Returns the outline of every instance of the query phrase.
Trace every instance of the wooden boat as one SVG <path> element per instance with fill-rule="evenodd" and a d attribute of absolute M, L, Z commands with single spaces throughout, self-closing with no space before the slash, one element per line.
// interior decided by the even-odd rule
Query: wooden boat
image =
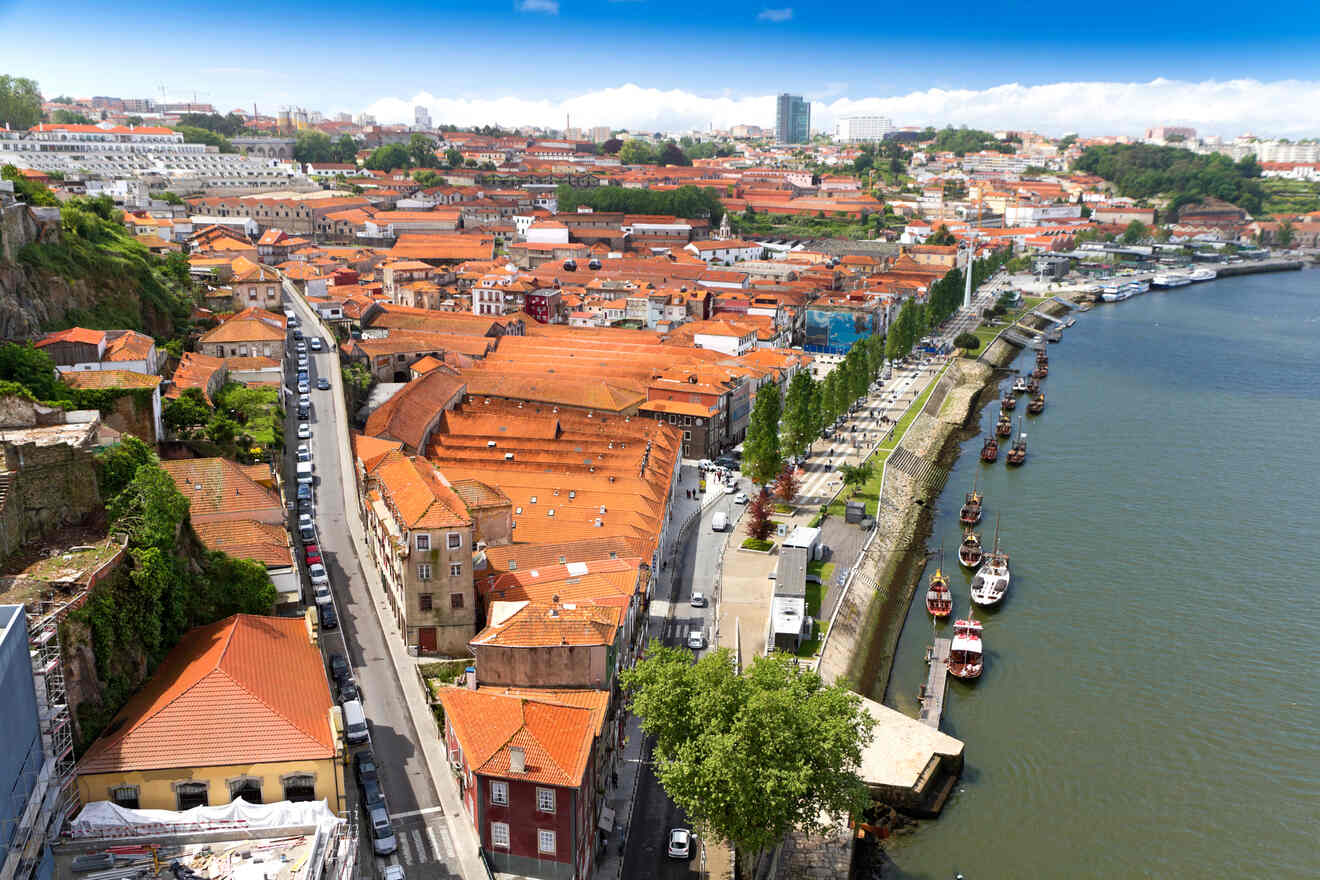
<path fill-rule="evenodd" d="M 1001 410 L 1012 410 L 1016 408 L 1017 399 L 1012 393 L 1007 393 L 1001 399 Z"/>
<path fill-rule="evenodd" d="M 1035 415 L 1042 413 L 1045 407 L 1045 395 L 1041 393 L 1030 401 L 1027 407 L 1027 413 Z"/>
<path fill-rule="evenodd" d="M 1048 365 L 1048 353 L 1043 350 L 1038 350 L 1036 353 L 1036 361 L 1038 366 L 1044 366 Z"/>
<path fill-rule="evenodd" d="M 1012 393 L 1018 394 L 1027 393 L 1027 383 L 1024 377 L 1019 376 L 1014 382 L 1011 387 Z"/>
<path fill-rule="evenodd" d="M 1020 433 L 1007 454 L 1006 461 L 1009 466 L 1019 466 L 1024 464 L 1027 452 L 1027 436 L 1025 432 Z"/>
<path fill-rule="evenodd" d="M 1038 379 L 1032 377 L 1027 384 L 1027 393 L 1031 395 L 1039 394 L 1040 390 L 1040 385 Z"/>
<path fill-rule="evenodd" d="M 1009 586 L 1011 577 L 1009 567 L 1009 555 L 1001 551 L 999 545 L 999 528 L 997 519 L 994 548 L 986 558 L 983 565 L 972 580 L 970 596 L 973 603 L 984 606 L 992 606 L 998 604 L 1003 598 Z"/>
<path fill-rule="evenodd" d="M 1046 378 L 1048 375 L 1048 366 L 1038 364 L 1036 368 L 1030 375 L 1033 380 L 1038 380 Z"/>
<path fill-rule="evenodd" d="M 941 564 L 930 578 L 926 600 L 926 606 L 929 613 L 936 618 L 948 617 L 952 612 L 953 599 L 948 579 L 942 572 L 942 551 L 941 553 Z"/>
<path fill-rule="evenodd" d="M 948 668 L 950 674 L 960 679 L 969 680 L 978 678 L 981 674 L 983 666 L 982 625 L 969 614 L 968 618 L 956 620 L 954 624 L 954 636 L 952 640 Z"/>
<path fill-rule="evenodd" d="M 1013 428 L 1012 418 L 1007 413 L 1001 412 L 998 422 L 997 421 L 995 432 L 998 437 L 1011 437 Z"/>
<path fill-rule="evenodd" d="M 999 450 L 998 442 L 995 436 L 992 434 L 985 439 L 981 453 L 981 460 L 990 463 L 997 461 Z"/>
<path fill-rule="evenodd" d="M 960 511 L 960 521 L 962 525 L 968 527 L 976 525 L 980 521 L 982 514 L 982 505 L 983 499 L 981 495 L 975 491 L 975 485 L 972 490 L 965 495 L 965 501 Z"/>
<path fill-rule="evenodd" d="M 979 536 L 971 529 L 966 530 L 958 551 L 959 560 L 962 565 L 970 569 L 976 569 L 981 563 L 984 555 Z"/>

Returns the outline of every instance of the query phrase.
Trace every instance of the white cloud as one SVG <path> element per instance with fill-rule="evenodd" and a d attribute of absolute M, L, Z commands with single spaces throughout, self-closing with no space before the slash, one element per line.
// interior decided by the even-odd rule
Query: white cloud
<path fill-rule="evenodd" d="M 972 127 L 1029 129 L 1055 134 L 1074 131 L 1084 134 L 1140 134 L 1148 125 L 1189 124 L 1203 133 L 1234 135 L 1249 131 L 1262 135 L 1315 136 L 1314 108 L 1320 105 L 1320 81 L 1288 80 L 1265 82 L 1250 79 L 1195 82 L 1158 79 L 1143 83 L 1103 82 L 1063 82 L 1033 86 L 1011 83 L 984 89 L 931 89 L 888 97 L 840 98 L 812 102 L 812 124 L 815 129 L 831 129 L 838 117 L 860 114 L 886 115 L 898 125 L 967 125 Z M 414 105 L 425 105 L 436 122 L 463 125 L 483 124 L 561 126 L 567 113 L 577 126 L 610 125 L 640 131 L 722 128 L 741 123 L 771 126 L 774 119 L 774 96 L 701 95 L 681 90 L 659 90 L 630 83 L 555 100 L 518 97 L 438 97 L 423 90 L 411 98 L 381 98 L 366 109 L 383 122 L 412 122 Z M 828 88 L 821 97 L 832 97 Z"/>
<path fill-rule="evenodd" d="M 790 7 L 783 8 L 767 8 L 762 10 L 757 16 L 757 20 L 775 23 L 780 23 L 788 21 L 792 19 L 794 10 Z"/>
<path fill-rule="evenodd" d="M 558 0 L 515 0 L 515 7 L 517 11 L 522 12 L 542 13 L 550 15 L 557 15 L 559 12 L 559 5 Z"/>

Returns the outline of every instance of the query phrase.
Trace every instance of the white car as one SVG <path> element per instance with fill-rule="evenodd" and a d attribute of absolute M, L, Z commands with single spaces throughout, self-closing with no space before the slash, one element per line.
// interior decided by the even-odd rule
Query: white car
<path fill-rule="evenodd" d="M 296 451 L 297 457 L 297 461 L 302 462 L 307 462 L 311 461 L 311 454 L 308 444 L 299 444 Z"/>
<path fill-rule="evenodd" d="M 676 828 L 670 830 L 667 853 L 670 858 L 683 859 L 689 859 L 691 855 L 692 834 L 690 830 L 681 828 Z"/>
<path fill-rule="evenodd" d="M 695 651 L 703 649 L 706 645 L 704 633 L 701 628 L 693 628 L 689 633 L 687 637 L 686 642 L 688 648 Z"/>
<path fill-rule="evenodd" d="M 740 505 L 747 504 L 749 500 L 747 495 L 743 492 L 739 492 L 733 499 L 734 503 Z"/>
<path fill-rule="evenodd" d="M 725 494 L 733 494 L 739 491 L 735 483 L 726 483 L 723 490 Z"/>
<path fill-rule="evenodd" d="M 297 432 L 298 439 L 303 440 L 310 439 L 311 435 L 310 422 L 305 421 L 300 423 Z"/>
<path fill-rule="evenodd" d="M 382 880 L 406 880 L 404 869 L 402 865 L 394 864 L 386 867 L 382 873 Z"/>
<path fill-rule="evenodd" d="M 314 563 L 308 567 L 310 579 L 313 585 L 329 584 L 328 573 L 323 564 L 319 563 Z"/>
<path fill-rule="evenodd" d="M 332 596 L 330 587 L 328 583 L 322 584 L 314 584 L 313 587 L 316 605 L 329 605 L 332 601 Z"/>
<path fill-rule="evenodd" d="M 703 608 L 707 606 L 707 600 L 703 593 L 699 592 L 693 592 L 690 599 L 690 603 L 692 607 Z"/>

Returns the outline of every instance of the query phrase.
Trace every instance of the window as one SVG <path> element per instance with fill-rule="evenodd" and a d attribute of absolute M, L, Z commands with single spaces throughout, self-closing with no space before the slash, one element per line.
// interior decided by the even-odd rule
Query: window
<path fill-rule="evenodd" d="M 242 777 L 228 782 L 231 800 L 237 800 L 241 798 L 251 804 L 262 804 L 262 780 L 254 777 Z"/>
<path fill-rule="evenodd" d="M 499 822 L 491 822 L 491 846 L 508 849 L 510 845 L 509 838 L 509 827 L 507 823 Z"/>
<path fill-rule="evenodd" d="M 140 791 L 138 786 L 132 785 L 125 785 L 110 789 L 110 800 L 117 805 L 123 807 L 131 809 L 140 809 Z"/>
<path fill-rule="evenodd" d="M 256 287 L 249 287 L 248 292 L 249 300 L 255 300 L 257 297 Z"/>
<path fill-rule="evenodd" d="M 456 610 L 464 608 L 464 597 L 462 593 L 451 593 L 451 608 Z"/>
<path fill-rule="evenodd" d="M 210 785 L 205 782 L 186 782 L 176 784 L 175 788 L 177 804 L 177 809 L 181 811 L 197 806 L 209 806 L 208 790 Z"/>
<path fill-rule="evenodd" d="M 691 431 L 683 431 L 683 439 L 686 443 L 691 440 Z"/>
<path fill-rule="evenodd" d="M 537 835 L 538 845 L 538 853 L 553 855 L 556 853 L 556 835 L 555 831 L 551 830 L 538 829 Z"/>
<path fill-rule="evenodd" d="M 491 800 L 493 804 L 502 805 L 508 805 L 508 786 L 507 782 L 499 781 L 491 781 Z"/>
<path fill-rule="evenodd" d="M 418 578 L 423 581 L 429 581 L 432 576 L 432 565 L 428 563 L 421 563 L 417 565 Z"/>
<path fill-rule="evenodd" d="M 462 563 L 451 563 L 450 568 L 450 573 L 451 577 L 457 577 L 462 575 L 463 571 Z"/>
<path fill-rule="evenodd" d="M 415 540 L 417 551 L 429 551 L 431 548 L 429 534 L 417 534 Z"/>
<path fill-rule="evenodd" d="M 310 802 L 316 800 L 315 783 L 315 777 L 311 774 L 301 773 L 287 775 L 281 778 L 285 800 L 293 802 Z"/>
<path fill-rule="evenodd" d="M 433 595 L 430 593 L 419 594 L 419 609 L 422 611 L 431 611 L 433 607 Z"/>
<path fill-rule="evenodd" d="M 537 787 L 536 792 L 536 807 L 537 811 L 547 813 L 554 813 L 556 810 L 556 804 L 555 791 L 550 788 Z"/>
<path fill-rule="evenodd" d="M 463 537 L 461 533 L 451 532 L 447 536 L 447 543 L 448 549 L 454 550 L 462 547 Z"/>

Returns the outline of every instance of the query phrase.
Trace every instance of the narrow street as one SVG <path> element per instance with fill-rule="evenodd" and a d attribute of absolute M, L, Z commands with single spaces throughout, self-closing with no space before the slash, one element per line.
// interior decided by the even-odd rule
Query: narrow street
<path fill-rule="evenodd" d="M 440 878 L 458 876 L 452 869 L 454 848 L 407 708 L 405 698 L 386 651 L 385 635 L 370 602 L 366 581 L 348 529 L 347 517 L 359 514 L 345 509 L 345 494 L 339 485 L 340 453 L 334 428 L 336 400 L 332 390 L 315 390 L 316 379 L 338 368 L 334 342 L 321 331 L 326 348 L 321 353 L 309 352 L 311 384 L 311 438 L 299 441 L 295 406 L 289 406 L 286 427 L 286 475 L 291 485 L 296 447 L 307 442 L 315 465 L 315 517 L 322 555 L 331 580 L 340 628 L 321 632 L 325 654 L 344 653 L 349 660 L 362 695 L 382 787 L 398 840 L 398 852 L 382 860 L 372 855 L 370 827 L 365 813 L 359 813 L 359 837 L 364 847 L 361 864 L 378 868 L 397 863 L 419 876 Z M 300 317 L 301 328 L 310 338 L 321 326 L 299 300 L 285 299 Z M 296 396 L 296 355 L 290 357 L 285 381 Z M 356 802 L 357 788 L 351 765 L 345 771 L 352 802 Z"/>

